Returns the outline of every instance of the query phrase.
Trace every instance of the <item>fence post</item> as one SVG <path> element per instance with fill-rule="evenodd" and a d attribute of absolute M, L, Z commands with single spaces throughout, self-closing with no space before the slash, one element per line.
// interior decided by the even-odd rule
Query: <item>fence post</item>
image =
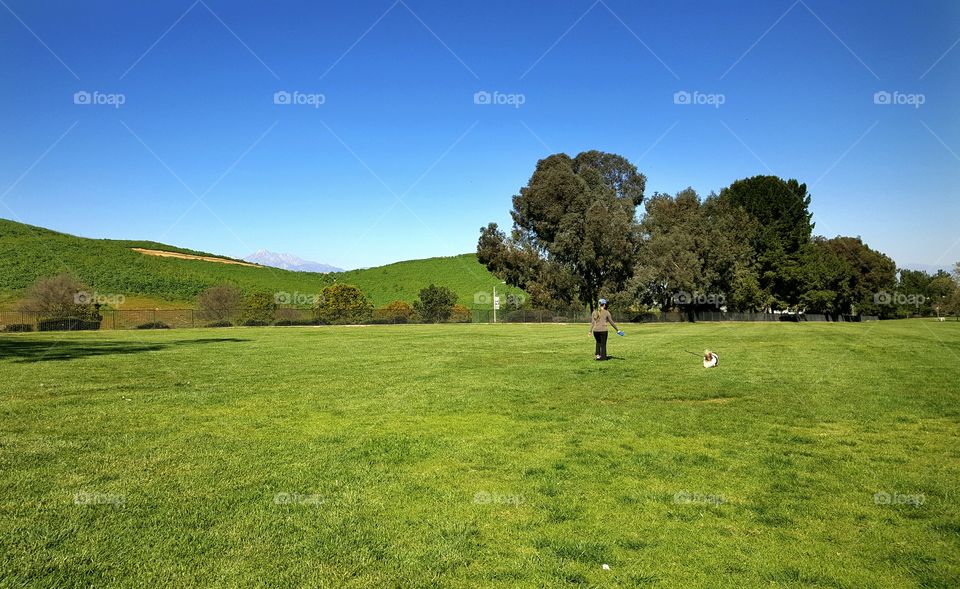
<path fill-rule="evenodd" d="M 190 310 L 191 322 L 191 327 L 195 327 L 194 316 L 194 310 L 192 309 Z"/>

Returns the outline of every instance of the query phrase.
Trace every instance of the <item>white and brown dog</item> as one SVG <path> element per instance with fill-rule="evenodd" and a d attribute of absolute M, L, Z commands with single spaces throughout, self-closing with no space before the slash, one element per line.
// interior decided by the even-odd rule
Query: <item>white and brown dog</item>
<path fill-rule="evenodd" d="M 709 350 L 705 350 L 703 360 L 703 364 L 704 368 L 710 368 L 718 366 L 719 362 L 719 356 L 715 353 Z"/>

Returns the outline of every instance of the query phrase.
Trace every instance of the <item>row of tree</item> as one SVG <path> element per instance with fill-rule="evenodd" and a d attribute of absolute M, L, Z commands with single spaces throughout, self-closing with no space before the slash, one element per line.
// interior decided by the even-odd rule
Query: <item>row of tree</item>
<path fill-rule="evenodd" d="M 325 288 L 314 302 L 312 309 L 315 321 L 329 324 L 357 324 L 377 321 L 391 323 L 420 322 L 470 322 L 471 310 L 457 303 L 457 295 L 447 287 L 432 285 L 420 290 L 417 300 L 412 304 L 397 300 L 377 310 L 360 289 L 349 284 L 335 284 Z M 302 316 L 280 305 L 276 293 L 260 291 L 244 293 L 234 285 L 222 284 L 208 288 L 196 298 L 200 318 L 213 324 L 221 325 L 228 324 L 265 325 Z M 56 276 L 40 278 L 28 290 L 20 309 L 33 315 L 41 321 L 67 319 L 98 323 L 102 320 L 101 305 L 88 295 L 90 289 L 75 276 L 65 273 Z"/>
<path fill-rule="evenodd" d="M 471 318 L 470 310 L 457 302 L 457 295 L 447 287 L 431 285 L 419 291 L 418 298 L 412 305 L 405 301 L 396 300 L 377 310 L 363 292 L 356 286 L 338 283 L 324 288 L 320 296 L 313 301 L 313 314 L 318 321 L 327 324 L 360 324 L 380 321 L 390 323 L 422 322 L 435 323 L 450 321 L 457 322 L 469 322 Z M 277 302 L 277 297 L 274 293 L 256 292 L 245 295 L 234 286 L 224 284 L 208 288 L 197 298 L 197 306 L 204 318 L 216 322 L 236 320 L 238 309 L 242 311 L 243 322 L 247 324 L 268 324 L 292 309 L 283 307 Z"/>
<path fill-rule="evenodd" d="M 841 314 L 860 313 L 887 317 L 933 309 L 896 304 L 907 299 L 904 290 L 935 289 L 941 312 L 960 312 L 960 290 L 955 279 L 944 273 L 924 279 L 921 273 L 901 272 L 899 283 L 894 260 L 868 246 L 858 237 L 815 237 L 806 184 L 769 175 L 742 179 L 703 199 L 690 187 L 674 195 L 656 193 L 645 199 L 646 177 L 622 156 L 592 150 L 577 155 L 555 154 L 539 161 L 528 183 L 513 198 L 513 227 L 509 236 L 494 223 L 482 228 L 477 249 L 479 260 L 508 283 L 526 289 L 534 306 L 549 308 L 593 306 L 601 295 L 620 307 L 632 311 L 723 308 L 733 311 L 778 311 Z M 645 202 L 645 213 L 638 218 L 638 207 Z"/>

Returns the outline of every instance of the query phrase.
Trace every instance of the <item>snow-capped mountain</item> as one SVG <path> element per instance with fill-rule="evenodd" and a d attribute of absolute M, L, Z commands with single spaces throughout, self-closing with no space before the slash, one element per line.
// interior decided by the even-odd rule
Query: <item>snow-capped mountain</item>
<path fill-rule="evenodd" d="M 331 272 L 342 272 L 342 269 L 327 264 L 305 260 L 289 253 L 277 253 L 262 249 L 243 258 L 245 261 L 258 264 L 287 270 L 298 271 L 326 273 Z"/>

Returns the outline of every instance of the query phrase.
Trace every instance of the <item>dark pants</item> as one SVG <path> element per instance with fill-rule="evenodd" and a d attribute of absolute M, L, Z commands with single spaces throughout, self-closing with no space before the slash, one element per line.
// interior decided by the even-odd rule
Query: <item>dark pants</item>
<path fill-rule="evenodd" d="M 596 341 L 596 351 L 595 355 L 604 360 L 607 358 L 607 353 L 606 348 L 608 333 L 607 331 L 594 331 L 593 334 Z"/>

